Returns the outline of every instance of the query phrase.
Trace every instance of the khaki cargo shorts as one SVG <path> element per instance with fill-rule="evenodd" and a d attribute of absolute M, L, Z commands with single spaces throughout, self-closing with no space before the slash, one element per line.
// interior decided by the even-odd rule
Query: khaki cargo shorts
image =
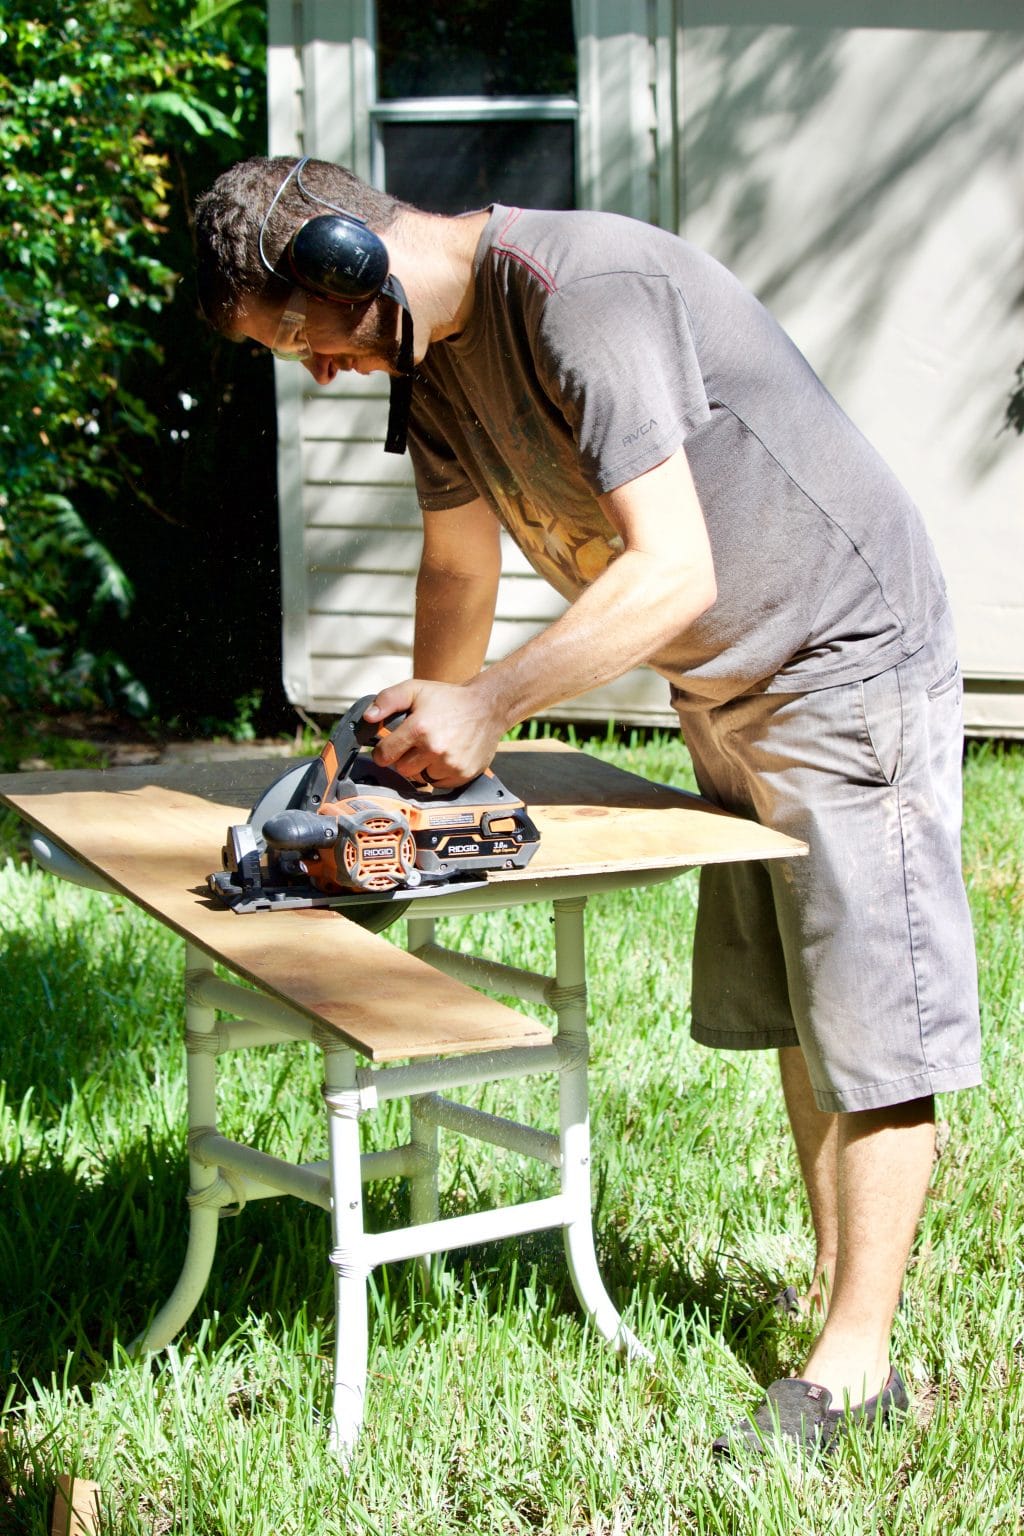
<path fill-rule="evenodd" d="M 707 710 L 674 700 L 702 793 L 714 802 L 808 843 L 807 858 L 702 868 L 693 968 L 692 1035 L 700 1043 L 738 1050 L 800 1045 L 820 1110 L 857 1111 L 979 1084 L 980 1039 L 974 942 L 961 869 L 962 687 L 951 620 L 946 617 L 920 652 L 873 678 L 802 694 L 759 694 Z"/>

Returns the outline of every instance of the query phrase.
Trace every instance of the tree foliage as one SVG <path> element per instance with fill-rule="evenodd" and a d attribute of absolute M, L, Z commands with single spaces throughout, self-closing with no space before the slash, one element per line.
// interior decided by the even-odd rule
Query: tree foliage
<path fill-rule="evenodd" d="M 153 500 L 139 479 L 138 454 L 160 429 L 142 382 L 165 362 L 153 321 L 174 298 L 178 275 L 166 259 L 168 227 L 183 201 L 177 180 L 182 150 L 215 143 L 222 162 L 231 158 L 253 108 L 254 47 L 191 21 L 184 0 L 92 0 L 80 5 L 49 0 L 7 0 L 0 23 L 0 226 L 8 232 L 0 247 L 0 550 L 0 704 L 21 709 L 44 701 L 59 706 L 94 702 L 106 692 L 144 709 L 145 696 L 112 654 L 96 655 L 89 644 L 104 612 L 127 613 L 133 584 L 93 526 L 94 509 L 111 498 L 143 508 Z"/>

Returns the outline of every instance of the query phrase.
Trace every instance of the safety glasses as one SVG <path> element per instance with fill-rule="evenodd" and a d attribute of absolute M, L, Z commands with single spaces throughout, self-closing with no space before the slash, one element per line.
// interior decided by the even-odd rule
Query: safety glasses
<path fill-rule="evenodd" d="M 280 361 L 307 363 L 313 356 L 313 352 L 305 332 L 306 316 L 306 294 L 300 287 L 293 287 L 281 316 L 270 351 Z"/>

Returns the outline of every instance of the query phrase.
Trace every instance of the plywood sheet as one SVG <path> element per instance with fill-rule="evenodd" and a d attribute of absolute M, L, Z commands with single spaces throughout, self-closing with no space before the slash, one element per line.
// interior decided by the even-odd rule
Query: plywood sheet
<path fill-rule="evenodd" d="M 227 825 L 244 819 L 261 790 L 281 772 L 283 764 L 256 760 L 88 772 L 22 774 L 0 777 L 0 797 L 52 839 L 164 922 L 250 981 L 328 1024 L 370 1059 L 383 1060 L 548 1041 L 550 1033 L 539 1024 L 443 976 L 377 935 L 367 933 L 331 910 L 237 915 L 212 902 L 205 877 L 216 866 Z M 559 743 L 517 744 L 499 752 L 494 769 L 526 802 L 541 831 L 541 847 L 526 870 L 492 876 L 494 883 L 576 879 L 582 892 L 610 873 L 636 873 L 638 885 L 650 871 L 684 869 L 700 863 L 799 856 L 803 845 L 669 787 L 656 785 Z"/>
<path fill-rule="evenodd" d="M 336 1030 L 345 1041 L 374 1062 L 550 1042 L 551 1034 L 543 1025 L 455 981 L 377 935 L 370 934 L 333 911 L 323 909 L 240 916 L 216 904 L 206 891 L 205 876 L 217 866 L 227 824 L 244 819 L 248 808 L 226 806 L 157 784 L 130 788 L 66 790 L 39 795 L 6 794 L 6 801 L 60 845 L 164 923 L 247 980 Z"/>
<path fill-rule="evenodd" d="M 806 853 L 806 845 L 745 819 L 723 812 L 697 797 L 667 786 L 655 784 L 557 742 L 513 746 L 497 755 L 495 770 L 526 802 L 542 833 L 540 848 L 526 871 L 491 876 L 502 882 L 579 874 L 592 878 L 604 873 L 683 869 L 706 863 L 794 857 Z"/>

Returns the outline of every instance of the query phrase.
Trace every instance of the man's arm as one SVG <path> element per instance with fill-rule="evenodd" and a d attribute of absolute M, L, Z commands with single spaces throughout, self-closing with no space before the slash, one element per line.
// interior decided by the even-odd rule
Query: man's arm
<path fill-rule="evenodd" d="M 453 509 L 431 511 L 423 515 L 424 541 L 416 588 L 413 667 L 415 678 L 462 684 L 475 677 L 482 667 L 493 623 L 501 563 L 499 523 L 483 499 Z"/>
<path fill-rule="evenodd" d="M 713 563 L 703 515 L 682 448 L 656 468 L 600 498 L 601 506 L 623 540 L 624 550 L 558 620 L 511 655 L 456 687 L 415 679 L 382 691 L 367 718 L 407 709 L 411 717 L 379 746 L 375 756 L 411 778 L 426 772 L 442 787 L 452 787 L 476 775 L 490 762 L 501 736 L 514 724 L 543 709 L 611 681 L 652 656 L 714 604 L 716 593 Z"/>

